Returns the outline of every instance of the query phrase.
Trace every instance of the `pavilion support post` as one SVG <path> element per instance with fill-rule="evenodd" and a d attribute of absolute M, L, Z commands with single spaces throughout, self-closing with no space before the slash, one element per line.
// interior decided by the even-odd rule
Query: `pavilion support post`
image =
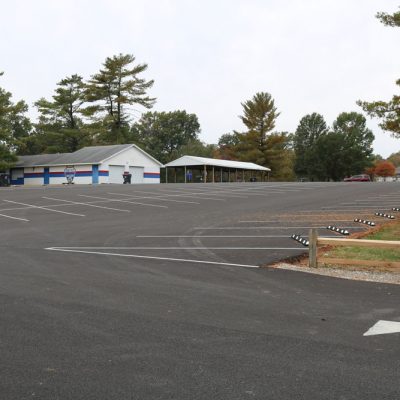
<path fill-rule="evenodd" d="M 213 165 L 212 172 L 212 182 L 215 183 L 215 168 Z"/>
<path fill-rule="evenodd" d="M 184 181 L 186 185 L 187 182 L 187 169 L 185 165 L 184 167 L 184 176 L 185 174 Z"/>
<path fill-rule="evenodd" d="M 206 183 L 207 181 L 207 172 L 206 165 L 204 165 L 204 177 L 203 182 Z"/>
<path fill-rule="evenodd" d="M 245 182 L 245 173 L 243 169 L 242 172 L 242 181 Z"/>
<path fill-rule="evenodd" d="M 168 183 L 168 167 L 165 168 L 166 178 L 166 183 Z"/>
<path fill-rule="evenodd" d="M 237 179 L 238 177 L 237 172 L 237 168 L 235 171 L 235 181 L 237 184 Z"/>
<path fill-rule="evenodd" d="M 230 184 L 230 168 L 228 168 L 228 181 Z"/>
<path fill-rule="evenodd" d="M 223 180 L 223 170 L 221 166 L 220 175 L 220 181 L 222 184 Z"/>
<path fill-rule="evenodd" d="M 176 167 L 174 167 L 174 176 L 175 180 L 174 178 L 176 184 L 177 182 L 177 178 Z"/>

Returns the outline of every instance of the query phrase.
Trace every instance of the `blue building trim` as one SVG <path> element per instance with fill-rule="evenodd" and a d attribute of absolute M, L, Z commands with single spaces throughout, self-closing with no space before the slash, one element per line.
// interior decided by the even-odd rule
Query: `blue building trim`
<path fill-rule="evenodd" d="M 144 178 L 149 178 L 160 179 L 160 173 L 144 173 Z"/>
<path fill-rule="evenodd" d="M 44 182 L 42 182 L 46 185 L 48 185 L 50 182 L 50 178 L 49 167 L 45 167 L 44 170 Z"/>
<path fill-rule="evenodd" d="M 24 183 L 24 177 L 21 177 L 10 181 L 11 185 L 23 185 Z"/>
<path fill-rule="evenodd" d="M 44 178 L 44 173 L 24 173 L 24 178 Z"/>
<path fill-rule="evenodd" d="M 99 166 L 94 164 L 93 166 L 92 164 L 92 184 L 98 184 L 99 182 Z"/>

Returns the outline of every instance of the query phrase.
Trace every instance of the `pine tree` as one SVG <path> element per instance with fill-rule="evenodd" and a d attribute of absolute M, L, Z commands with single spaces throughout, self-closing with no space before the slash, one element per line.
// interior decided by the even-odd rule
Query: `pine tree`
<path fill-rule="evenodd" d="M 28 110 L 27 104 L 22 100 L 15 103 L 11 102 L 12 94 L 0 87 L 0 170 L 3 170 L 12 166 L 16 159 L 15 151 L 19 143 L 25 136 L 29 135 L 31 128 L 31 124 L 29 118 L 25 115 Z M 0 71 L 0 76 L 4 74 Z"/>
<path fill-rule="evenodd" d="M 390 101 L 377 101 L 373 102 L 359 101 L 356 103 L 371 117 L 378 117 L 381 121 L 379 125 L 383 130 L 391 133 L 395 137 L 400 138 L 400 95 L 394 95 Z M 384 25 L 394 27 L 400 27 L 400 11 L 390 14 L 383 12 L 378 13 L 376 16 Z M 395 82 L 400 87 L 400 79 Z"/>
<path fill-rule="evenodd" d="M 294 167 L 295 171 L 298 176 L 307 177 L 310 181 L 316 178 L 316 171 L 318 168 L 319 161 L 316 150 L 316 142 L 320 136 L 325 135 L 328 131 L 327 125 L 322 115 L 317 113 L 313 113 L 303 117 L 300 122 L 293 137 L 293 143 L 295 155 L 295 162 Z"/>
<path fill-rule="evenodd" d="M 239 138 L 239 142 L 236 148 L 236 157 L 243 161 L 248 161 L 267 166 L 268 162 L 266 157 L 267 143 L 267 138 L 270 133 L 274 129 L 276 120 L 279 115 L 275 106 L 274 101 L 269 93 L 263 92 L 255 94 L 252 99 L 242 103 L 243 109 L 243 114 L 240 118 L 248 130 L 244 133 L 236 133 Z"/>
<path fill-rule="evenodd" d="M 147 70 L 147 64 L 134 64 L 135 60 L 135 56 L 128 54 L 119 54 L 118 56 L 108 57 L 105 61 L 101 70 L 96 74 L 92 76 L 87 85 L 87 100 L 93 104 L 87 109 L 88 113 L 101 128 L 102 134 L 96 140 L 107 143 L 120 143 L 125 142 L 129 133 L 129 124 L 131 120 L 132 111 L 131 106 L 139 105 L 148 109 L 152 107 L 155 102 L 155 98 L 152 98 L 147 95 L 147 91 L 153 86 L 154 80 L 147 81 L 138 76 Z"/>
<path fill-rule="evenodd" d="M 57 83 L 57 87 L 51 101 L 42 98 L 35 103 L 39 113 L 39 119 L 36 125 L 36 131 L 34 135 L 26 140 L 25 147 L 21 152 L 27 153 L 32 151 L 47 152 L 51 153 L 58 152 L 73 152 L 86 145 L 90 144 L 91 140 L 89 126 L 84 124 L 83 120 L 83 116 L 86 110 L 84 106 L 86 89 L 82 77 L 75 74 L 62 80 Z"/>
<path fill-rule="evenodd" d="M 394 14 L 389 14 L 385 12 L 378 12 L 376 16 L 384 25 L 394 27 L 400 27 L 400 11 L 396 12 L 392 13 Z"/>

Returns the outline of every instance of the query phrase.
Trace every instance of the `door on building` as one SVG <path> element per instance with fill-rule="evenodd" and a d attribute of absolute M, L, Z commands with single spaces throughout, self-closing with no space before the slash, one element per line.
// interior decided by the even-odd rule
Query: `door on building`
<path fill-rule="evenodd" d="M 111 165 L 109 167 L 109 183 L 112 183 L 123 184 L 123 174 L 125 170 L 125 166 Z"/>
<path fill-rule="evenodd" d="M 129 172 L 132 176 L 131 179 L 131 183 L 134 184 L 143 183 L 144 175 L 144 167 L 129 167 Z"/>

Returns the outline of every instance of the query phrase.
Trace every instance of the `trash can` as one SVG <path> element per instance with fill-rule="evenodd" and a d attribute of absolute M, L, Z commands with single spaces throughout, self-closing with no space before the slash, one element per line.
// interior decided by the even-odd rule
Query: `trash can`
<path fill-rule="evenodd" d="M 131 184 L 131 180 L 132 174 L 131 175 L 128 171 L 124 172 L 122 176 L 123 176 L 123 184 Z"/>

